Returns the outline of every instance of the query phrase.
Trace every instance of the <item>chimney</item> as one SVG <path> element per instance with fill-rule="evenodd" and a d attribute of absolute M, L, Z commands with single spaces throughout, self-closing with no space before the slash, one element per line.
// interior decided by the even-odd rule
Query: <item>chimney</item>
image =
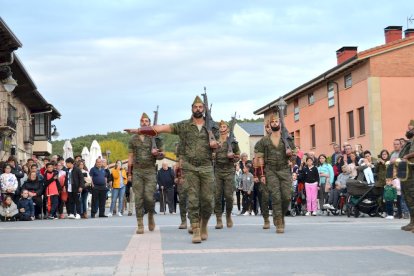
<path fill-rule="evenodd" d="M 385 40 L 386 44 L 394 41 L 402 39 L 402 26 L 389 26 L 384 29 L 385 36 Z"/>
<path fill-rule="evenodd" d="M 355 46 L 345 46 L 336 51 L 337 61 L 337 63 L 338 65 L 344 62 L 357 55 L 357 47 Z"/>
<path fill-rule="evenodd" d="M 414 37 L 414 29 L 406 29 L 405 32 L 405 38 L 409 38 Z"/>

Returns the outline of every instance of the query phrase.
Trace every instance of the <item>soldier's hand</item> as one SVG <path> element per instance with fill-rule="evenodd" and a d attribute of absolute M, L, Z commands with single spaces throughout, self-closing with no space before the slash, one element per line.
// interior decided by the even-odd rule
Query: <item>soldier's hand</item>
<path fill-rule="evenodd" d="M 293 152 L 292 151 L 291 149 L 287 149 L 286 152 L 286 156 L 291 157 Z"/>
<path fill-rule="evenodd" d="M 153 156 L 158 156 L 159 151 L 157 150 L 159 149 L 153 149 L 152 148 L 151 153 Z"/>
<path fill-rule="evenodd" d="M 231 152 L 232 153 L 227 153 L 227 158 L 230 159 L 234 159 L 235 158 L 235 154 Z"/>
<path fill-rule="evenodd" d="M 261 178 L 260 179 L 263 184 L 266 184 L 266 177 L 265 176 L 261 176 Z"/>
<path fill-rule="evenodd" d="M 219 143 L 216 141 L 210 141 L 209 146 L 210 144 L 210 148 L 215 149 L 219 148 Z"/>

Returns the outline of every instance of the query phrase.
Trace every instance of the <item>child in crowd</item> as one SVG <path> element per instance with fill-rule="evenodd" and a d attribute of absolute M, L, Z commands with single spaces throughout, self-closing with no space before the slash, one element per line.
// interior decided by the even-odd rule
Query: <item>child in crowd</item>
<path fill-rule="evenodd" d="M 313 157 L 306 157 L 306 167 L 303 163 L 301 166 L 302 168 L 300 171 L 300 176 L 304 183 L 305 181 L 305 186 L 307 206 L 307 211 L 306 216 L 316 216 L 317 206 L 318 185 L 319 181 L 319 173 L 318 169 L 314 166 Z"/>
<path fill-rule="evenodd" d="M 29 191 L 25 189 L 21 192 L 21 197 L 18 202 L 19 218 L 19 220 L 24 221 L 31 221 L 35 219 L 35 214 L 34 205 L 32 199 L 29 198 Z"/>
<path fill-rule="evenodd" d="M 361 158 L 358 164 L 363 167 L 366 166 L 366 167 L 363 171 L 365 178 L 365 179 L 369 186 L 375 183 L 374 176 L 372 169 L 372 164 L 365 158 Z"/>
<path fill-rule="evenodd" d="M 17 179 L 15 175 L 11 173 L 12 167 L 8 164 L 6 164 L 4 168 L 4 172 L 2 173 L 0 177 L 1 189 L 1 193 L 4 195 L 14 195 L 15 192 L 18 187 L 18 183 Z"/>
<path fill-rule="evenodd" d="M 243 174 L 241 183 L 243 192 L 243 209 L 242 213 L 245 215 L 251 215 L 252 213 L 252 199 L 253 193 L 252 193 L 254 186 L 253 176 L 249 171 L 251 166 L 250 165 L 246 165 L 243 169 Z M 255 215 L 254 213 L 253 211 L 253 215 Z"/>
<path fill-rule="evenodd" d="M 400 219 L 404 216 L 402 214 L 401 197 L 401 184 L 399 179 L 398 178 L 394 178 L 392 181 L 393 188 L 394 187 L 395 187 L 397 195 L 397 203 L 396 201 L 397 209 L 397 213 L 396 218 Z"/>
<path fill-rule="evenodd" d="M 15 221 L 18 214 L 18 210 L 16 205 L 13 201 L 11 196 L 10 195 L 6 195 L 0 205 L 0 220 L 3 221 Z"/>
<path fill-rule="evenodd" d="M 396 202 L 397 198 L 397 193 L 396 189 L 392 184 L 392 179 L 388 178 L 386 180 L 386 184 L 384 187 L 384 196 L 383 201 L 384 199 L 387 214 L 386 219 L 394 219 L 394 210 L 393 205 L 395 200 Z"/>
<path fill-rule="evenodd" d="M 297 178 L 297 173 L 292 173 L 292 188 L 293 192 L 296 192 L 297 190 L 298 181 Z"/>
<path fill-rule="evenodd" d="M 49 214 L 48 219 L 57 219 L 56 213 L 57 211 L 59 200 L 59 194 L 61 190 L 61 185 L 59 184 L 58 177 L 58 173 L 54 168 L 54 164 L 50 163 L 46 163 L 45 180 L 45 189 L 47 200 L 47 209 Z"/>

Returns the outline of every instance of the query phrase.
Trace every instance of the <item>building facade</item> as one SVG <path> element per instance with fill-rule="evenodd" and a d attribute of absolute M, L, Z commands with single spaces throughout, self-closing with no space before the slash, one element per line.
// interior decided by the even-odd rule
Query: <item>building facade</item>
<path fill-rule="evenodd" d="M 254 157 L 254 147 L 257 142 L 264 136 L 264 126 L 262 122 L 241 122 L 235 124 L 234 130 L 234 134 L 238 143 L 241 153 L 247 153 L 249 161 Z"/>
<path fill-rule="evenodd" d="M 391 149 L 393 140 L 404 136 L 409 120 L 414 118 L 414 53 L 414 29 L 406 29 L 404 39 L 402 35 L 402 27 L 398 26 L 385 27 L 385 44 L 360 52 L 353 46 L 343 47 L 336 52 L 338 65 L 281 97 L 288 103 L 285 114 L 285 123 L 296 143 L 303 151 L 314 151 L 318 154 L 323 153 L 331 153 L 333 144 L 349 143 L 355 148 L 358 143 L 376 155 L 383 149 Z M 280 99 L 276 100 L 255 111 L 255 115 L 264 114 L 266 120 Z"/>
<path fill-rule="evenodd" d="M 51 122 L 61 116 L 57 110 L 43 98 L 20 60 L 14 52 L 22 45 L 3 20 L 0 17 L 0 161 L 5 161 L 11 155 L 16 157 L 18 161 L 25 161 L 34 154 L 39 156 L 48 155 L 52 153 L 51 138 L 52 132 L 54 129 Z"/>

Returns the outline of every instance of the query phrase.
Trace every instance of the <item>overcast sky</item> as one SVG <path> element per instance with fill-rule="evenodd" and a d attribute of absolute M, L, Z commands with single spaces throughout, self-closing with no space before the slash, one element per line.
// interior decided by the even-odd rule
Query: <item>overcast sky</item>
<path fill-rule="evenodd" d="M 35 0 L 0 0 L 0 15 L 24 45 L 17 53 L 43 96 L 61 112 L 62 118 L 54 122 L 63 139 L 89 134 L 117 131 L 138 125 L 140 114 L 144 111 L 151 115 L 156 106 L 160 106 L 159 123 L 169 123 L 189 118 L 191 114 L 190 107 L 195 96 L 201 94 L 206 85 L 210 101 L 213 105 L 213 117 L 217 120 L 229 120 L 236 110 L 241 118 L 253 118 L 253 111 L 336 65 L 335 51 L 344 46 L 356 46 L 361 51 L 384 43 L 384 28 L 391 25 L 407 26 L 407 18 L 414 13 L 413 1 L 213 1 L 195 1 L 79 0 Z"/>

